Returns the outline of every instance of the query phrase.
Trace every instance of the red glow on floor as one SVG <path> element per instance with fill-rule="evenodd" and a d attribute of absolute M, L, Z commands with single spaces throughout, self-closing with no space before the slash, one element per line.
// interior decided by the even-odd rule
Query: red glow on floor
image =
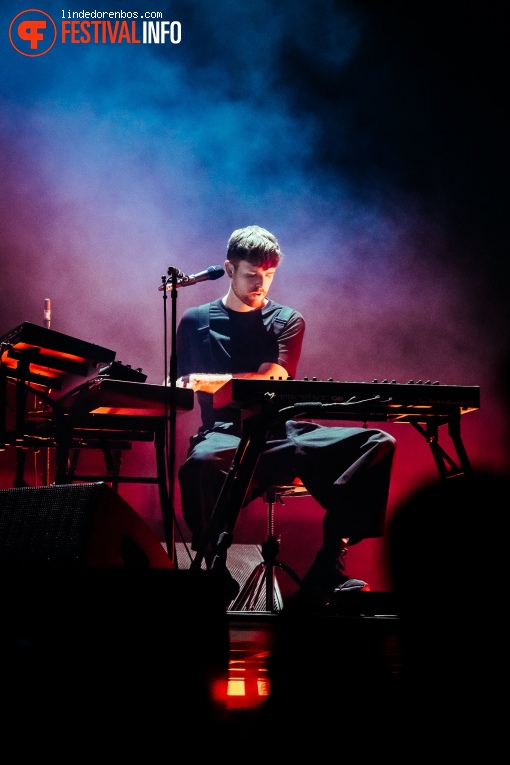
<path fill-rule="evenodd" d="M 217 681 L 213 690 L 214 701 L 221 704 L 227 709 L 240 709 L 257 707 L 265 701 L 269 695 L 269 682 L 267 664 L 269 652 L 265 650 L 258 650 L 256 646 L 251 649 L 232 647 L 228 670 L 228 677 L 223 681 Z"/>

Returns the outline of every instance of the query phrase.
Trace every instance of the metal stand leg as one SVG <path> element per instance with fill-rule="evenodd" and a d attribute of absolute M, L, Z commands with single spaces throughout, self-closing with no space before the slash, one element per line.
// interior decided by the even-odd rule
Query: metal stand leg
<path fill-rule="evenodd" d="M 420 423 L 415 422 L 411 422 L 415 429 L 424 436 L 431 449 L 432 454 L 440 475 L 441 479 L 449 478 L 465 474 L 470 474 L 472 470 L 469 460 L 460 435 L 460 413 L 456 407 L 448 416 L 448 433 L 455 449 L 458 462 L 447 453 L 439 444 L 439 427 L 443 422 L 440 418 L 428 417 L 425 429 Z"/>
<path fill-rule="evenodd" d="M 278 613 L 283 609 L 283 602 L 276 575 L 276 568 L 285 571 L 299 587 L 301 579 L 290 567 L 278 559 L 280 544 L 279 539 L 274 532 L 274 508 L 278 495 L 274 488 L 267 493 L 268 515 L 268 530 L 267 537 L 261 547 L 263 560 L 253 570 L 239 594 L 230 606 L 229 611 L 255 611 L 263 591 L 265 595 L 265 612 Z"/>
<path fill-rule="evenodd" d="M 191 568 L 200 568 L 203 560 L 213 559 L 208 568 L 225 570 L 226 566 L 227 554 L 233 538 L 233 532 L 238 515 L 245 501 L 259 457 L 266 443 L 274 418 L 273 410 L 271 406 L 272 398 L 270 396 L 260 416 L 244 419 L 242 435 L 229 471 L 226 477 L 214 509 L 202 543 L 191 564 Z"/>

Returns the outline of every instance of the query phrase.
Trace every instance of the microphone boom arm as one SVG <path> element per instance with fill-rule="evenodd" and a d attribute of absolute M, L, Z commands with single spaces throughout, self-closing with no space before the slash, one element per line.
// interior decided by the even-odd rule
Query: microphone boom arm
<path fill-rule="evenodd" d="M 216 265 L 195 274 L 189 275 L 185 275 L 181 272 L 178 272 L 169 277 L 163 285 L 158 288 L 161 291 L 165 290 L 168 291 L 173 289 L 174 282 L 176 288 L 193 285 L 199 282 L 217 279 L 224 275 L 225 271 L 221 266 Z"/>

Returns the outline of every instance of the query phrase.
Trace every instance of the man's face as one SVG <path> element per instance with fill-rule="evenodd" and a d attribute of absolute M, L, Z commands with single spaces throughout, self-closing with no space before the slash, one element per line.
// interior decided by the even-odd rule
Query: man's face
<path fill-rule="evenodd" d="M 276 271 L 276 267 L 267 268 L 267 269 L 255 266 L 248 261 L 242 260 L 235 265 L 229 261 L 226 261 L 226 270 L 231 279 L 231 290 L 239 301 L 251 309 L 257 309 L 262 307 Z"/>

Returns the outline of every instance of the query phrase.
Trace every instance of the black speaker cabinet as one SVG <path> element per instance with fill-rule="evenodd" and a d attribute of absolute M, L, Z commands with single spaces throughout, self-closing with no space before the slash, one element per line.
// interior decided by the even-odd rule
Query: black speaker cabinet
<path fill-rule="evenodd" d="M 141 568 L 171 568 L 171 562 L 162 545 L 142 519 L 120 495 L 103 482 L 87 484 L 54 485 L 36 488 L 24 487 L 0 490 L 0 565 L 59 566 L 97 566 Z"/>
<path fill-rule="evenodd" d="M 166 751 L 172 738 L 192 735 L 191 728 L 216 724 L 217 694 L 224 691 L 228 669 L 229 637 L 222 572 L 172 569 L 162 546 L 130 506 L 105 484 L 42 487 L 0 490 L 0 674 L 5 705 L 2 722 L 5 735 L 34 744 L 39 754 L 67 748 L 70 735 L 81 753 L 89 744 L 93 752 L 112 748 L 118 756 L 130 755 L 136 743 L 150 756 L 151 744 L 156 743 Z"/>

